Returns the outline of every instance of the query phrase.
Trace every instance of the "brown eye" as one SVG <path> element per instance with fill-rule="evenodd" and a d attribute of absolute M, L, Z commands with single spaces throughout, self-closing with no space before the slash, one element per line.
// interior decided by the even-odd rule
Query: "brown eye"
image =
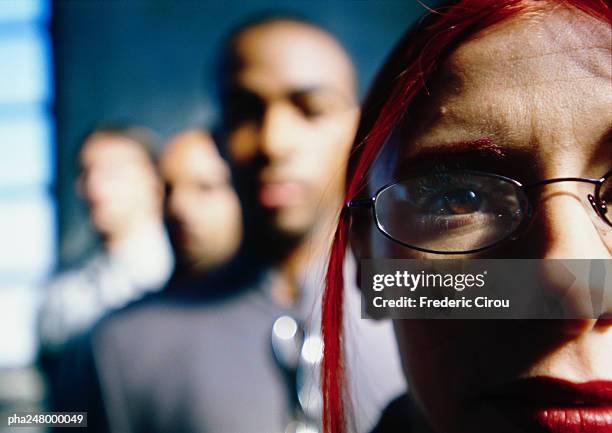
<path fill-rule="evenodd" d="M 431 203 L 430 208 L 431 212 L 445 215 L 450 214 L 467 214 L 477 212 L 482 208 L 482 200 L 479 194 L 473 190 L 463 189 L 455 189 L 457 190 L 450 191 L 438 197 Z"/>
<path fill-rule="evenodd" d="M 306 118 L 314 118 L 323 115 L 327 111 L 327 107 L 323 99 L 312 96 L 303 96 L 294 98 L 293 102 L 303 114 Z"/>

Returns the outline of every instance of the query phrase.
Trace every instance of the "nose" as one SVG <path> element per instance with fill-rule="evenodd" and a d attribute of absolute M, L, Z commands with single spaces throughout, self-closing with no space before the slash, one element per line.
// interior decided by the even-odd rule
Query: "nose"
<path fill-rule="evenodd" d="M 293 143 L 295 132 L 297 125 L 290 107 L 279 102 L 269 106 L 265 112 L 261 121 L 259 150 L 262 155 L 272 161 L 285 159 L 295 151 Z"/>
<path fill-rule="evenodd" d="M 564 259 L 562 260 L 543 260 L 540 265 L 539 277 L 544 287 L 564 303 L 569 320 L 561 321 L 563 330 L 569 334 L 579 334 L 602 324 L 609 326 L 609 316 L 612 312 L 612 264 L 609 260 L 612 256 L 609 246 L 594 223 L 594 219 L 598 218 L 588 204 L 578 192 L 566 186 L 551 186 L 540 193 L 534 217 L 523 246 L 527 252 L 527 257 L 541 259 Z M 596 259 L 594 260 L 575 260 L 577 259 Z"/>
<path fill-rule="evenodd" d="M 602 233 L 596 226 L 598 217 L 587 202 L 583 203 L 583 198 L 578 191 L 566 186 L 559 186 L 550 185 L 542 191 L 538 199 L 533 219 L 526 237 L 528 256 L 533 258 L 548 259 L 608 259 L 612 257 L 612 251 L 606 241 L 607 233 Z M 600 230 L 610 230 L 604 228 Z"/>

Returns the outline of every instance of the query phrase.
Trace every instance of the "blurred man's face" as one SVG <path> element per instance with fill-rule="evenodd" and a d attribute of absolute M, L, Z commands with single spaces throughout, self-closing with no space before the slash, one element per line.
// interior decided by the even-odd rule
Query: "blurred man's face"
<path fill-rule="evenodd" d="M 316 28 L 293 22 L 279 21 L 250 28 L 239 35 L 235 42 L 234 49 L 237 65 L 231 74 L 227 97 L 224 101 L 225 115 L 224 120 L 229 155 L 235 167 L 242 200 L 249 218 L 283 236 L 300 237 L 312 230 L 316 223 L 338 205 L 342 193 L 345 164 L 355 131 L 358 114 L 355 93 L 355 79 L 350 61 L 340 46 L 329 36 Z"/>
<path fill-rule="evenodd" d="M 229 169 L 221 158 L 211 138 L 202 131 L 191 130 L 174 137 L 167 146 L 160 161 L 160 170 L 166 186 L 166 213 L 171 239 L 179 262 L 196 270 L 206 270 L 220 265 L 229 259 L 238 248 L 242 236 L 241 213 L 238 198 L 230 182 Z"/>
<path fill-rule="evenodd" d="M 95 229 L 104 236 L 124 235 L 138 225 L 143 218 L 158 214 L 161 197 L 161 190 L 154 166 L 147 154 L 138 144 L 126 138 L 109 134 L 99 133 L 89 137 L 79 157 L 80 167 L 79 190 L 88 206 L 92 223 Z"/>

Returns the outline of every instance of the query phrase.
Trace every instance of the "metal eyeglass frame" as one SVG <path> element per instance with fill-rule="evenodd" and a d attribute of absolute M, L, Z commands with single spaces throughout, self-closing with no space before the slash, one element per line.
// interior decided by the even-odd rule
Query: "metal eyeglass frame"
<path fill-rule="evenodd" d="M 600 198 L 601 185 L 612 176 L 612 170 L 599 179 L 579 177 L 566 177 L 549 179 L 526 185 L 522 184 L 517 180 L 504 176 L 491 173 L 469 170 L 446 170 L 440 174 L 470 174 L 498 179 L 512 184 L 521 191 L 526 202 L 526 212 L 518 226 L 511 232 L 501 239 L 489 245 L 475 249 L 460 251 L 447 251 L 433 250 L 412 245 L 395 238 L 385 230 L 378 217 L 376 209 L 377 199 L 382 192 L 402 182 L 424 176 L 417 175 L 387 184 L 380 188 L 370 198 L 350 200 L 346 205 L 347 208 L 371 208 L 377 228 L 384 236 L 401 245 L 418 251 L 436 254 L 470 254 L 493 248 L 508 240 L 516 240 L 518 234 L 525 229 L 532 217 L 534 207 L 529 198 L 527 192 L 534 188 L 554 183 L 567 182 L 581 182 L 595 185 L 594 194 L 588 194 L 587 199 L 596 213 L 607 225 L 612 227 L 612 222 L 606 215 L 608 211 L 607 203 Z"/>

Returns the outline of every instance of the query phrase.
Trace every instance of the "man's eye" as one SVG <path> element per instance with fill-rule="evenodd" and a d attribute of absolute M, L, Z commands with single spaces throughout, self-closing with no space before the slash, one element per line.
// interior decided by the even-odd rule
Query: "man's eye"
<path fill-rule="evenodd" d="M 322 115 L 325 114 L 325 111 L 317 108 L 306 107 L 303 111 L 306 116 L 310 118 L 314 118 Z"/>
<path fill-rule="evenodd" d="M 325 108 L 317 104 L 304 102 L 302 103 L 296 103 L 296 104 L 305 117 L 314 118 L 322 115 L 326 112 Z"/>
<path fill-rule="evenodd" d="M 308 95 L 299 95 L 292 98 L 293 103 L 303 114 L 306 118 L 315 118 L 324 115 L 335 107 L 332 101 L 328 98 L 322 96 Z"/>
<path fill-rule="evenodd" d="M 208 193 L 214 190 L 217 186 L 210 183 L 207 183 L 201 182 L 197 184 L 198 190 L 199 192 L 204 193 Z"/>

